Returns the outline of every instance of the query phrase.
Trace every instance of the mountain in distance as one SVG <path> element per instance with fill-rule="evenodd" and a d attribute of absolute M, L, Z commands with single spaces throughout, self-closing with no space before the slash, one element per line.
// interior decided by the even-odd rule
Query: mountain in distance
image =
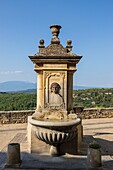
<path fill-rule="evenodd" d="M 29 82 L 19 81 L 6 81 L 8 82 L 4 82 L 0 83 L 0 92 L 9 92 L 12 91 L 10 92 L 22 91 L 30 89 L 36 89 L 36 83 Z"/>
<path fill-rule="evenodd" d="M 1 83 L 0 84 L 0 92 L 24 92 L 26 93 L 35 92 L 37 87 L 36 83 L 29 82 L 19 81 L 9 81 Z M 73 90 L 77 90 L 88 89 L 93 88 L 97 88 L 99 87 L 94 87 L 80 86 L 73 86 Z"/>

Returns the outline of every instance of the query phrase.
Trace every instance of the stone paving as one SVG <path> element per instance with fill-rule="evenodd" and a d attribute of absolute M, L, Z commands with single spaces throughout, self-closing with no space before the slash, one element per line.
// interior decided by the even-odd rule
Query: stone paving
<path fill-rule="evenodd" d="M 73 169 L 80 170 L 86 170 L 87 168 L 87 160 L 86 162 L 87 156 L 87 147 L 90 142 L 94 140 L 98 141 L 101 145 L 102 149 L 102 161 L 103 165 L 101 169 L 106 170 L 113 170 L 113 118 L 104 118 L 102 119 L 87 119 L 83 120 L 84 138 L 80 148 L 79 155 L 73 156 L 72 155 L 70 159 L 68 159 L 70 155 L 66 155 L 61 157 L 50 157 L 49 155 L 41 156 L 36 155 L 32 155 L 28 153 L 27 132 L 27 124 L 14 124 L 0 125 L 0 170 L 6 169 L 5 167 L 4 169 L 4 164 L 6 161 L 6 157 L 7 147 L 8 143 L 20 143 L 21 151 L 21 155 L 22 163 L 20 169 L 27 170 L 25 169 L 35 170 L 33 169 L 48 170 L 59 169 L 64 170 L 69 169 L 67 170 Z M 14 170 L 15 168 L 11 169 L 8 170 Z"/>

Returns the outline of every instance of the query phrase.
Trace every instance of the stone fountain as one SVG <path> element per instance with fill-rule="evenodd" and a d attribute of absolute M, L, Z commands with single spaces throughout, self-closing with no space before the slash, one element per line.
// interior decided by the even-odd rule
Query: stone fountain
<path fill-rule="evenodd" d="M 51 154 L 52 156 L 56 156 L 62 155 L 66 153 L 73 154 L 77 154 L 78 149 L 78 145 L 81 139 L 81 119 L 77 117 L 73 110 L 73 75 L 76 70 L 76 65 L 82 57 L 77 55 L 72 52 L 72 41 L 67 39 L 67 46 L 63 47 L 60 43 L 60 39 L 58 37 L 61 27 L 60 25 L 52 25 L 50 27 L 53 36 L 51 40 L 51 44 L 46 47 L 44 45 L 44 40 L 41 39 L 39 42 L 39 51 L 33 56 L 28 56 L 34 64 L 34 69 L 37 74 L 37 107 L 34 114 L 28 117 L 28 133 L 29 149 L 31 153 L 46 154 Z"/>

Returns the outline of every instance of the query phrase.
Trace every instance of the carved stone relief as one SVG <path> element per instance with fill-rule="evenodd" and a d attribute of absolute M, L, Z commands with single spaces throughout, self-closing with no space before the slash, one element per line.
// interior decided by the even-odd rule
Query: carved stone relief
<path fill-rule="evenodd" d="M 63 72 L 56 72 L 58 71 L 54 72 L 46 71 L 44 73 L 44 108 L 51 109 L 65 109 L 66 103 L 66 80 L 67 76 L 65 71 Z"/>

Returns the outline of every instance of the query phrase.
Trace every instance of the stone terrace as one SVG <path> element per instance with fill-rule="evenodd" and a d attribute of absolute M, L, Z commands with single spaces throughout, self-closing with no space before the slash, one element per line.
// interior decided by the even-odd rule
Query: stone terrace
<path fill-rule="evenodd" d="M 113 118 L 102 118 L 98 119 L 85 119 L 83 120 L 84 134 L 84 138 L 79 151 L 79 155 L 75 156 L 74 156 L 69 160 L 67 155 L 60 157 L 55 157 L 51 158 L 51 157 L 47 155 L 42 157 L 36 156 L 38 155 L 33 155 L 31 156 L 28 152 L 27 131 L 27 125 L 26 123 L 20 124 L 4 124 L 0 125 L 0 170 L 2 170 L 3 169 L 6 158 L 7 147 L 8 143 L 18 143 L 16 142 L 20 143 L 21 151 L 22 165 L 21 163 L 20 169 L 29 169 L 34 170 L 32 169 L 49 170 L 57 169 L 59 170 L 74 169 L 78 170 L 87 169 L 87 160 L 86 162 L 87 149 L 88 143 L 89 143 L 94 140 L 98 141 L 101 144 L 102 148 L 102 154 L 103 170 L 112 170 L 113 168 Z"/>

